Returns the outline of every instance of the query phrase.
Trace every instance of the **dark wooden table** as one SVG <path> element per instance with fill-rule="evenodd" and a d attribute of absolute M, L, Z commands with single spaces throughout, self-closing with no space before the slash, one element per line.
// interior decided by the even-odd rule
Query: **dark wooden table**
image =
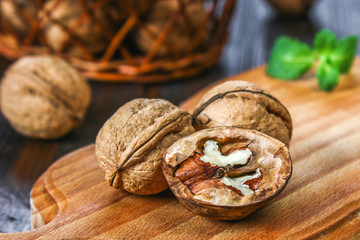
<path fill-rule="evenodd" d="M 360 0 L 318 0 L 307 16 L 293 19 L 279 17 L 274 10 L 261 0 L 238 0 L 237 8 L 234 13 L 228 42 L 224 49 L 222 57 L 218 64 L 200 75 L 195 77 L 167 83 L 142 85 L 133 83 L 103 83 L 91 82 L 93 94 L 93 99 L 84 123 L 77 129 L 68 135 L 60 139 L 50 141 L 29 139 L 20 135 L 13 130 L 2 115 L 0 115 L 0 232 L 14 232 L 30 230 L 30 212 L 29 193 L 34 182 L 56 159 L 69 152 L 86 145 L 93 143 L 99 129 L 118 107 L 130 100 L 140 97 L 154 97 L 163 98 L 177 104 L 184 100 L 203 87 L 221 78 L 235 74 L 265 63 L 275 38 L 282 34 L 286 34 L 303 40 L 311 44 L 315 32 L 324 27 L 333 30 L 339 38 L 351 34 L 360 35 Z M 1 75 L 10 62 L 0 57 L 0 71 Z"/>

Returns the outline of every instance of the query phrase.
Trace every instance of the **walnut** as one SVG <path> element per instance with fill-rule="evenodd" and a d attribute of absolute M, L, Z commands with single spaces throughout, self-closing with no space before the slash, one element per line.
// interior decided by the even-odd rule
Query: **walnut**
<path fill-rule="evenodd" d="M 50 0 L 45 3 L 40 15 L 42 20 L 40 26 L 47 43 L 54 51 L 59 52 L 69 53 L 75 56 L 82 56 L 88 52 L 94 55 L 101 53 L 106 49 L 111 40 L 113 35 L 117 29 L 117 21 L 125 18 L 127 16 L 120 16 L 111 8 L 114 6 L 105 3 L 100 5 L 94 0 L 85 1 L 85 8 L 82 4 L 82 1 L 64 0 Z M 120 12 L 119 15 L 124 14 Z"/>
<path fill-rule="evenodd" d="M 20 133 L 29 137 L 36 138 L 56 138 L 64 135 L 74 128 L 78 126 L 83 119 L 90 101 L 91 95 L 90 89 L 87 83 L 80 74 L 80 73 L 63 60 L 58 57 L 45 56 L 25 57 L 20 59 L 10 66 L 4 75 L 1 85 L 1 108 L 4 115 L 15 129 Z"/>
<path fill-rule="evenodd" d="M 25 37 L 28 32 L 29 32 L 30 28 L 29 22 L 31 19 L 35 20 L 37 16 L 38 12 L 37 4 L 35 0 L 2 0 L 0 3 L 0 14 L 4 29 L 10 29 L 9 32 L 15 33 L 19 37 Z"/>
<path fill-rule="evenodd" d="M 205 19 L 207 14 L 204 8 L 203 0 L 191 1 L 183 10 L 185 12 L 180 12 L 180 16 L 172 28 L 170 33 L 164 43 L 159 49 L 156 56 L 165 56 L 173 54 L 183 54 L 194 39 L 195 35 L 199 34 L 199 31 L 202 31 L 202 41 L 205 41 L 207 29 Z M 166 26 L 172 17 L 174 15 L 181 9 L 180 5 L 181 1 L 175 0 L 158 0 L 153 5 L 144 21 L 143 27 L 136 32 L 135 37 L 137 45 L 143 51 L 148 53 L 159 36 L 164 30 Z"/>
<path fill-rule="evenodd" d="M 253 129 L 264 133 L 270 136 L 278 139 L 288 145 L 290 141 L 292 133 L 292 122 L 291 117 L 288 111 L 278 100 L 268 93 L 251 83 L 243 81 L 228 81 L 213 88 L 206 93 L 200 101 L 194 110 L 193 115 L 200 129 L 222 126 L 233 126 Z"/>
<path fill-rule="evenodd" d="M 244 218 L 268 202 L 280 193 L 286 185 L 291 175 L 292 165 L 288 149 L 285 144 L 258 131 L 233 127 L 221 127 L 201 130 L 191 135 L 180 139 L 170 146 L 164 156 L 162 163 L 163 172 L 171 189 L 180 202 L 188 209 L 194 213 L 216 220 L 231 220 Z"/>
<path fill-rule="evenodd" d="M 181 137 L 189 135 L 195 131 L 192 125 L 192 116 L 188 113 L 165 100 L 157 99 L 136 99 L 127 103 L 118 109 L 116 113 L 106 122 L 99 132 L 96 141 L 96 155 L 100 166 L 105 172 L 105 177 L 109 184 L 116 188 L 121 188 L 131 193 L 146 195 L 159 193 L 168 187 L 161 170 L 161 158 L 163 154 L 170 145 Z"/>
<path fill-rule="evenodd" d="M 303 14 L 307 12 L 313 4 L 314 0 L 294 0 L 290 1 L 286 0 L 267 0 L 272 6 L 273 7 L 282 14 L 289 15 L 294 15 L 294 16 Z"/>

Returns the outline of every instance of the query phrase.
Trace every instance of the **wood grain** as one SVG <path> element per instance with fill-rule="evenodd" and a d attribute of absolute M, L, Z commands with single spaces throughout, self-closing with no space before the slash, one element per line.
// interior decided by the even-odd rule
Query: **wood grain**
<path fill-rule="evenodd" d="M 311 75 L 296 82 L 284 82 L 272 79 L 264 75 L 264 66 L 230 78 L 250 81 L 273 93 L 290 111 L 294 124 L 294 132 L 290 150 L 293 160 L 293 175 L 284 191 L 269 205 L 241 221 L 211 221 L 199 216 L 194 215 L 182 207 L 169 190 L 155 196 L 136 196 L 107 186 L 104 180 L 104 173 L 98 168 L 93 145 L 88 146 L 63 157 L 51 166 L 38 180 L 32 189 L 32 224 L 37 229 L 22 233 L 1 235 L 2 238 L 15 239 L 32 239 L 41 237 L 47 239 L 82 238 L 115 239 L 146 239 L 150 238 L 163 239 L 247 239 L 359 239 L 360 233 L 360 60 L 356 60 L 350 74 L 342 76 L 340 84 L 332 93 L 319 92 L 315 79 Z M 206 89 L 196 94 L 181 105 L 185 109 L 192 111 Z"/>

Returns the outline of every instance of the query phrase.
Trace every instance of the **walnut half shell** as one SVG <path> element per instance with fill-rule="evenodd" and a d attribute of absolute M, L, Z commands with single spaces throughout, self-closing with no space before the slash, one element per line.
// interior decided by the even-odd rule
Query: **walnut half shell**
<path fill-rule="evenodd" d="M 122 188 L 131 193 L 144 195 L 155 194 L 165 190 L 168 186 L 161 170 L 161 157 L 169 146 L 177 140 L 182 137 L 192 134 L 195 130 L 192 125 L 192 116 L 188 113 L 165 100 L 157 99 L 144 99 L 142 98 L 131 101 L 120 107 L 117 111 L 104 125 L 99 132 L 96 141 L 96 153 L 100 167 L 105 170 L 106 178 L 110 185 L 116 188 Z"/>
<path fill-rule="evenodd" d="M 205 94 L 198 104 L 193 115 L 200 129 L 225 126 L 233 126 L 253 129 L 262 132 L 283 142 L 288 146 L 292 135 L 292 122 L 291 117 L 288 111 L 281 102 L 265 91 L 253 84 L 245 81 L 228 81 L 211 89 Z"/>
<path fill-rule="evenodd" d="M 188 209 L 194 213 L 216 220 L 231 220 L 244 218 L 268 202 L 280 193 L 286 185 L 292 173 L 292 164 L 288 149 L 285 144 L 258 131 L 233 127 L 222 127 L 220 128 L 204 129 L 177 141 L 169 148 L 164 156 L 162 163 L 163 172 L 171 189 L 180 202 Z M 217 142 L 219 149 L 207 149 L 209 142 Z M 240 157 L 245 157 L 243 162 L 238 162 Z M 223 164 L 218 158 L 226 158 Z M 210 164 L 204 156 L 212 159 Z M 239 153 L 235 158 L 233 152 Z"/>

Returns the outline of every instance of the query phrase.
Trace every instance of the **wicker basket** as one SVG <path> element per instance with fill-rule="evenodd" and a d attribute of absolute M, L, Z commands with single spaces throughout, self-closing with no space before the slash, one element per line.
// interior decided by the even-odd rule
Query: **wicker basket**
<path fill-rule="evenodd" d="M 149 12 L 154 7 L 155 1 L 150 0 L 77 0 L 82 12 L 70 26 L 65 25 L 51 16 L 63 2 L 69 0 L 0 0 L 0 17 L 1 21 L 0 38 L 0 55 L 12 60 L 25 55 L 38 54 L 52 54 L 60 56 L 66 59 L 82 72 L 87 78 L 102 81 L 125 81 L 148 82 L 159 82 L 196 75 L 204 69 L 216 63 L 219 58 L 223 46 L 227 38 L 227 30 L 236 0 L 177 0 L 178 8 L 170 14 L 162 28 L 158 33 L 151 32 L 147 24 Z M 77 32 L 85 22 L 90 27 L 96 26 L 107 41 L 104 49 L 99 53 L 93 53 L 92 49 L 95 45 L 86 44 L 77 36 Z M 109 4 L 114 4 L 114 2 L 122 1 L 122 7 L 126 6 L 126 16 L 119 20 L 110 22 L 111 28 L 99 20 L 97 13 L 98 9 L 103 9 Z M 185 52 L 174 49 L 176 42 L 172 44 L 167 40 L 180 23 L 193 30 Z M 42 26 L 50 23 L 65 32 L 66 36 L 56 49 L 48 42 Z M 193 24 L 187 10 L 196 1 L 206 1 L 202 4 L 205 13 L 201 20 L 202 24 Z M 145 50 L 140 50 L 135 43 L 134 34 L 140 31 L 146 34 L 153 40 L 151 46 Z M 139 10 L 134 1 L 150 1 L 149 8 Z M 35 15 L 26 4 L 33 1 L 36 9 Z M 159 54 L 164 47 L 168 50 L 168 54 Z M 70 46 L 76 53 L 66 50 L 66 46 Z M 53 1 L 52 7 L 46 6 L 48 1 Z M 156 0 L 160 1 L 173 1 L 171 0 Z M 17 23 L 13 22 L 15 17 Z"/>

